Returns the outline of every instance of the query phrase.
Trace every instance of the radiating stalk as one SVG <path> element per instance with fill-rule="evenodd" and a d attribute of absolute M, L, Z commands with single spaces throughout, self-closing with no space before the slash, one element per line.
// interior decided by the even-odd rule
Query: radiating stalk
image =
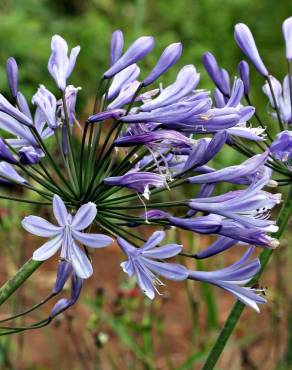
<path fill-rule="evenodd" d="M 213 346 L 203 367 L 202 370 L 213 370 L 220 356 L 223 351 L 228 340 L 236 326 L 237 323 L 245 307 L 245 305 L 239 301 L 237 301 L 227 319 L 222 330 Z M 279 227 L 279 229 L 275 236 L 276 238 L 280 238 L 280 237 L 284 231 L 287 224 L 292 213 L 292 185 L 291 185 L 286 199 L 284 203 L 281 208 L 277 223 Z M 265 249 L 260 255 L 261 267 L 260 271 L 250 283 L 253 284 L 258 281 L 260 276 L 264 270 L 274 250 L 269 249 Z"/>
<path fill-rule="evenodd" d="M 32 273 L 40 267 L 43 262 L 41 261 L 37 261 L 30 259 L 18 270 L 16 274 L 5 283 L 0 289 L 0 306 L 17 290 Z"/>

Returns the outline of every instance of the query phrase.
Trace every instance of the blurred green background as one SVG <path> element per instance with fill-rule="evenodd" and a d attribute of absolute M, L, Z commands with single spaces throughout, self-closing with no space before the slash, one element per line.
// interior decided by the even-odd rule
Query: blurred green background
<path fill-rule="evenodd" d="M 201 58 L 205 50 L 214 53 L 220 66 L 226 68 L 234 76 L 238 63 L 243 57 L 233 38 L 234 23 L 244 22 L 252 29 L 262 56 L 271 73 L 281 80 L 286 73 L 281 26 L 283 20 L 292 15 L 292 0 L 285 0 L 109 0 L 0 0 L 0 91 L 8 94 L 5 72 L 6 59 L 10 56 L 16 57 L 20 71 L 20 89 L 29 100 L 41 82 L 54 92 L 55 87 L 47 71 L 47 63 L 50 52 L 50 37 L 57 33 L 64 37 L 71 47 L 80 44 L 81 50 L 76 67 L 69 82 L 83 88 L 79 94 L 78 111 L 86 117 L 88 104 L 94 98 L 96 83 L 109 63 L 109 46 L 111 34 L 115 29 L 123 30 L 127 46 L 140 35 L 153 35 L 156 40 L 155 50 L 142 63 L 142 77 L 154 65 L 164 47 L 171 42 L 182 41 L 184 46 L 182 58 L 162 79 L 165 84 L 172 81 L 181 66 L 193 63 L 202 75 L 199 88 L 212 89 L 213 85 L 202 67 Z M 65 370 L 69 369 L 134 370 L 144 369 L 159 370 L 186 370 L 199 369 L 234 300 L 220 291 L 203 285 L 186 285 L 180 290 L 178 285 L 168 284 L 169 295 L 162 296 L 150 305 L 121 273 L 119 268 L 120 256 L 114 249 L 111 253 L 95 254 L 96 274 L 85 287 L 82 298 L 73 310 L 53 326 L 38 332 L 27 333 L 23 336 L 0 339 L 0 369 L 48 369 Z M 217 369 L 226 370 L 288 370 L 292 368 L 292 317 L 291 306 L 292 298 L 290 269 L 292 256 L 288 249 L 289 239 L 284 237 L 277 264 L 272 263 L 264 276 L 264 284 L 269 286 L 268 303 L 260 316 L 246 309 L 239 327 L 225 351 Z M 1 282 L 14 273 L 18 265 L 31 256 L 36 240 L 24 239 L 19 220 L 30 211 L 27 206 L 2 202 L 0 218 L 2 234 L 0 241 L 5 247 L 1 253 Z M 39 301 L 51 288 L 55 277 L 55 260 L 36 273 L 3 314 L 19 310 Z M 263 82 L 252 67 L 252 98 L 264 119 L 268 121 L 266 98 L 260 93 Z M 210 240 L 197 237 L 192 240 L 187 232 L 176 236 L 174 230 L 170 237 L 179 238 L 190 247 L 208 244 Z M 196 268 L 216 268 L 234 260 L 243 250 L 239 250 L 210 264 L 198 263 Z M 224 151 L 224 165 L 234 162 L 236 154 Z"/>

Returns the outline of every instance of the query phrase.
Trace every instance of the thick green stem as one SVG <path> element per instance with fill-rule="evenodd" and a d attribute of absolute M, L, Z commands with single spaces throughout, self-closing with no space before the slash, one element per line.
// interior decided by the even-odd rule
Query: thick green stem
<path fill-rule="evenodd" d="M 234 306 L 225 323 L 223 328 L 210 352 L 202 370 L 213 370 L 228 340 L 236 326 L 237 323 L 245 307 L 245 305 L 239 301 L 237 301 Z M 278 223 L 279 229 L 275 236 L 278 238 L 281 236 L 285 229 L 290 217 L 292 213 L 292 184 L 286 199 L 281 209 L 278 219 Z M 259 278 L 261 274 L 265 268 L 274 250 L 266 249 L 260 255 L 261 266 L 261 270 L 257 275 L 251 282 L 251 284 L 255 283 Z"/>
<path fill-rule="evenodd" d="M 0 289 L 0 305 L 1 305 L 20 287 L 24 282 L 35 270 L 39 268 L 42 263 L 42 261 L 37 261 L 30 259 L 18 270 L 16 274 L 3 285 Z"/>

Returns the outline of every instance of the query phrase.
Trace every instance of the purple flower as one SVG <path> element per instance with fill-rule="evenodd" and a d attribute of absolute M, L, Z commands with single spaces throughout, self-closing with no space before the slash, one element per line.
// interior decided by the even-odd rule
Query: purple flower
<path fill-rule="evenodd" d="M 276 138 L 277 139 L 272 142 L 270 149 L 271 153 L 279 160 L 284 162 L 288 162 L 291 161 L 292 157 L 292 131 L 286 131 L 288 130 L 278 133 Z"/>
<path fill-rule="evenodd" d="M 68 212 L 63 201 L 58 195 L 54 195 L 53 202 L 53 212 L 58 224 L 58 227 L 40 217 L 34 216 L 25 217 L 22 222 L 22 226 L 29 232 L 35 235 L 43 237 L 48 237 L 52 238 L 35 251 L 32 258 L 39 261 L 43 261 L 49 258 L 53 255 L 61 248 L 60 258 L 65 260 L 71 263 L 74 270 L 78 276 L 83 279 L 90 277 L 93 271 L 88 257 L 77 244 L 80 243 L 91 248 L 99 248 L 104 247 L 112 243 L 112 239 L 106 235 L 100 234 L 89 234 L 81 232 L 92 224 L 96 216 L 97 211 L 94 203 L 88 203 L 80 207 L 74 216 Z"/>
<path fill-rule="evenodd" d="M 58 127 L 57 116 L 56 109 L 57 111 L 57 102 L 55 97 L 50 91 L 46 89 L 44 85 L 40 85 L 39 89 L 38 89 L 36 94 L 34 95 L 32 99 L 32 103 L 34 104 L 41 110 L 42 114 L 46 121 L 48 125 L 51 129 L 54 129 Z"/>
<path fill-rule="evenodd" d="M 88 118 L 88 122 L 92 123 L 97 122 L 99 122 L 110 119 L 114 119 L 116 120 L 122 116 L 125 112 L 125 110 L 121 109 L 112 109 L 114 110 L 109 110 L 104 112 L 100 112 L 96 114 L 91 116 Z"/>
<path fill-rule="evenodd" d="M 58 264 L 57 275 L 55 283 L 53 288 L 52 291 L 53 294 L 57 294 L 61 292 L 65 284 L 69 277 L 72 272 L 72 265 L 68 262 L 65 260 L 61 260 Z"/>
<path fill-rule="evenodd" d="M 12 117 L 18 121 L 22 124 L 26 126 L 30 126 L 33 124 L 32 123 L 31 119 L 19 110 L 9 103 L 9 102 L 4 96 L 0 94 L 0 111 L 1 111 Z"/>
<path fill-rule="evenodd" d="M 15 159 L 15 158 L 10 151 L 7 145 L 1 137 L 0 139 L 0 158 L 5 161 L 11 164 L 15 164 L 18 163 L 17 159 Z"/>
<path fill-rule="evenodd" d="M 189 208 L 199 211 L 217 214 L 240 223 L 241 224 L 247 227 L 255 227 L 261 230 L 271 232 L 276 232 L 278 228 L 273 221 L 267 219 L 272 208 L 281 201 L 281 194 L 271 194 L 260 189 L 269 181 L 265 178 L 263 178 L 251 185 L 246 190 L 231 191 L 225 194 L 213 197 L 192 199 L 189 203 Z"/>
<path fill-rule="evenodd" d="M 178 74 L 175 82 L 162 90 L 158 97 L 151 101 L 147 102 L 140 107 L 142 111 L 151 111 L 158 108 L 165 107 L 177 102 L 192 92 L 196 87 L 198 83 L 200 78 L 200 74 L 196 72 L 196 68 L 192 65 L 187 65 L 182 68 Z"/>
<path fill-rule="evenodd" d="M 226 107 L 235 107 L 233 108 L 239 107 L 240 109 L 240 103 L 244 93 L 244 87 L 243 83 L 241 79 L 235 78 L 235 79 L 230 97 L 226 105 Z"/>
<path fill-rule="evenodd" d="M 183 172 L 203 165 L 210 161 L 221 149 L 224 145 L 226 141 L 227 137 L 227 133 L 224 131 L 220 131 L 216 133 L 212 139 L 206 138 L 201 139 L 196 142 L 191 151 L 183 167 Z"/>
<path fill-rule="evenodd" d="M 261 230 L 256 227 L 248 227 L 230 219 L 214 214 L 209 214 L 209 215 L 200 217 L 190 218 L 182 218 L 169 216 L 168 220 L 172 226 L 176 226 L 180 228 L 202 234 L 216 234 L 232 238 L 236 242 L 240 240 L 241 241 L 249 244 L 266 247 L 273 249 L 279 245 L 279 241 L 271 237 L 266 234 L 266 230 Z"/>
<path fill-rule="evenodd" d="M 74 68 L 78 54 L 79 54 L 80 48 L 79 46 L 74 47 L 71 51 L 69 58 L 68 55 L 68 46 L 66 41 L 62 37 L 58 35 L 54 35 L 52 38 L 51 45 L 52 52 L 48 62 L 48 68 L 49 72 L 54 79 L 59 89 L 64 91 L 66 87 L 66 81 L 71 74 Z"/>
<path fill-rule="evenodd" d="M 24 183 L 27 181 L 21 176 L 20 176 L 11 164 L 4 162 L 0 162 L 0 182 L 5 183 L 11 183 L 16 182 L 20 183 Z M 11 182 L 10 180 L 11 178 Z"/>
<path fill-rule="evenodd" d="M 25 165 L 29 165 L 38 163 L 40 160 L 42 156 L 40 153 L 40 151 L 35 149 L 33 146 L 23 146 L 19 151 L 20 162 Z"/>
<path fill-rule="evenodd" d="M 24 95 L 20 92 L 18 92 L 16 97 L 17 105 L 20 111 L 24 114 L 32 121 L 32 117 L 28 103 Z"/>
<path fill-rule="evenodd" d="M 249 260 L 254 248 L 249 248 L 248 250 L 239 261 L 225 268 L 215 271 L 210 272 L 200 271 L 189 271 L 189 275 L 188 278 L 193 280 L 210 283 L 219 287 L 229 292 L 242 302 L 259 312 L 258 304 L 266 303 L 266 300 L 262 296 L 258 295 L 254 289 L 242 286 L 246 284 L 259 272 L 261 267 L 258 257 L 250 261 Z"/>
<path fill-rule="evenodd" d="M 116 63 L 121 56 L 123 51 L 124 41 L 123 33 L 121 30 L 117 30 L 112 33 L 112 35 L 110 47 L 110 66 L 111 66 Z"/>
<path fill-rule="evenodd" d="M 130 103 L 132 100 L 140 85 L 139 81 L 134 81 L 124 86 L 120 91 L 118 95 L 115 100 L 114 100 L 108 105 L 108 109 L 111 110 L 120 108 L 125 105 Z"/>
<path fill-rule="evenodd" d="M 286 47 L 286 59 L 291 62 L 292 58 L 292 17 L 289 17 L 283 22 L 282 29 Z"/>
<path fill-rule="evenodd" d="M 217 87 L 224 95 L 228 96 L 230 93 L 230 86 L 229 75 L 227 71 L 219 68 L 216 60 L 213 54 L 209 52 L 206 52 L 203 56 L 203 63 L 206 70 L 212 80 Z"/>
<path fill-rule="evenodd" d="M 239 165 L 231 166 L 209 173 L 204 174 L 188 178 L 188 181 L 193 184 L 197 184 L 212 183 L 224 181 L 230 181 L 232 182 L 238 179 L 253 175 L 258 171 L 259 167 L 263 165 L 268 157 L 269 153 L 268 151 L 261 154 L 255 155 Z"/>
<path fill-rule="evenodd" d="M 11 92 L 11 95 L 15 98 L 16 98 L 18 91 L 18 68 L 16 60 L 12 57 L 9 57 L 6 64 L 6 74 L 8 82 L 9 87 Z"/>
<path fill-rule="evenodd" d="M 75 111 L 77 96 L 78 91 L 81 90 L 81 87 L 77 87 L 77 88 L 72 85 L 68 85 L 65 90 L 65 97 L 66 105 L 68 113 L 69 124 L 72 126 L 74 123 L 78 123 L 76 116 Z M 63 120 L 65 119 L 65 114 L 63 104 L 61 100 L 60 102 L 61 112 Z"/>
<path fill-rule="evenodd" d="M 147 145 L 152 147 L 156 145 L 160 147 L 191 147 L 194 145 L 194 141 L 186 136 L 176 131 L 168 130 L 159 130 L 155 131 L 152 131 L 141 134 L 124 136 L 120 138 L 115 141 L 115 145 L 119 147 L 128 147 L 141 144 Z"/>
<path fill-rule="evenodd" d="M 185 280 L 188 276 L 188 272 L 186 268 L 178 264 L 172 263 L 161 262 L 162 259 L 173 257 L 182 251 L 182 246 L 177 244 L 170 244 L 158 247 L 157 246 L 165 237 L 165 233 L 162 231 L 156 231 L 141 248 L 136 248 L 125 240 L 119 237 L 117 239 L 118 244 L 128 257 L 128 261 L 122 263 L 121 266 L 124 272 L 131 276 L 135 276 L 138 284 L 140 288 L 149 299 L 154 299 L 155 295 L 155 292 L 159 293 L 155 285 L 164 285 L 155 274 L 160 275 L 170 280 L 180 281 Z"/>
<path fill-rule="evenodd" d="M 177 62 L 181 55 L 182 51 L 182 45 L 179 41 L 179 43 L 174 43 L 167 46 L 161 55 L 160 58 L 157 63 L 153 69 L 142 82 L 143 86 L 147 86 L 151 84 L 156 80 L 166 71 L 170 68 Z"/>
<path fill-rule="evenodd" d="M 279 109 L 281 118 L 285 124 L 291 124 L 292 122 L 291 104 L 290 99 L 289 76 L 290 75 L 286 75 L 283 81 L 283 88 L 280 82 L 272 76 L 270 76 L 270 79 L 274 93 L 275 98 L 277 107 Z M 267 82 L 263 87 L 263 92 L 268 98 L 272 108 L 276 109 L 272 93 Z M 277 118 L 276 112 L 272 112 L 272 117 Z"/>
<path fill-rule="evenodd" d="M 250 30 L 246 25 L 242 23 L 238 23 L 235 27 L 234 37 L 239 47 L 242 51 L 250 60 L 261 75 L 265 77 L 269 74 L 259 54 L 252 34 Z"/>
<path fill-rule="evenodd" d="M 137 192 L 142 194 L 146 199 L 149 199 L 150 193 L 149 187 L 152 186 L 159 188 L 166 186 L 166 180 L 165 176 L 158 174 L 150 172 L 137 172 L 133 171 L 121 176 L 113 177 L 109 177 L 104 179 L 104 183 L 111 186 L 116 186 L 125 187 L 133 190 Z"/>
<path fill-rule="evenodd" d="M 249 94 L 250 88 L 250 75 L 249 66 L 247 62 L 245 61 L 241 61 L 238 65 L 238 72 L 241 79 L 244 85 L 244 94 L 247 95 Z"/>
<path fill-rule="evenodd" d="M 154 38 L 149 36 L 143 36 L 134 41 L 123 55 L 104 73 L 104 78 L 108 79 L 112 77 L 122 70 L 130 65 L 135 63 L 146 56 L 153 49 L 154 45 Z"/>
<path fill-rule="evenodd" d="M 112 99 L 116 98 L 122 89 L 124 87 L 137 80 L 138 77 L 140 73 L 140 68 L 136 65 L 138 64 L 132 64 L 115 75 L 108 91 L 107 97 L 108 99 Z"/>
<path fill-rule="evenodd" d="M 71 294 L 70 298 L 63 298 L 57 301 L 50 314 L 50 318 L 54 318 L 55 317 L 76 303 L 80 295 L 83 284 L 83 279 L 79 277 L 76 273 L 72 272 L 71 283 Z"/>

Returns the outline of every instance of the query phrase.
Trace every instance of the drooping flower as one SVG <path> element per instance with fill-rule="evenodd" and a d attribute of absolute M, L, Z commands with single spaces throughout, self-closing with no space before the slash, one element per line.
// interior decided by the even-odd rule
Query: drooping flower
<path fill-rule="evenodd" d="M 52 38 L 51 45 L 52 52 L 48 62 L 48 68 L 49 72 L 54 79 L 59 89 L 64 91 L 66 87 L 66 81 L 71 74 L 74 68 L 78 54 L 79 54 L 80 48 L 79 46 L 74 47 L 71 51 L 69 58 L 68 55 L 68 46 L 66 41 L 62 37 L 58 35 L 54 35 Z"/>
<path fill-rule="evenodd" d="M 164 72 L 170 68 L 177 62 L 181 55 L 182 51 L 182 44 L 180 43 L 173 43 L 166 47 L 152 71 L 144 78 L 142 82 L 143 86 L 147 86 L 151 84 L 161 76 Z"/>
<path fill-rule="evenodd" d="M 260 56 L 252 34 L 250 30 L 246 25 L 242 23 L 238 23 L 235 27 L 234 36 L 237 43 L 239 47 L 242 51 L 250 60 L 254 65 L 257 70 L 261 75 L 265 77 L 269 74 Z"/>
<path fill-rule="evenodd" d="M 249 248 L 248 250 L 239 261 L 227 267 L 220 270 L 210 272 L 202 271 L 189 271 L 189 279 L 203 282 L 207 282 L 217 286 L 229 292 L 242 302 L 248 306 L 259 312 L 258 304 L 262 304 L 267 303 L 265 299 L 257 293 L 257 291 L 249 287 L 244 287 L 259 271 L 261 267 L 258 257 L 250 261 L 249 260 L 254 248 Z"/>
<path fill-rule="evenodd" d="M 133 171 L 121 176 L 113 177 L 109 177 L 104 179 L 104 183 L 111 186 L 116 186 L 125 187 L 133 190 L 137 192 L 142 194 L 146 199 L 149 199 L 150 191 L 149 187 L 152 186 L 159 188 L 166 186 L 166 180 L 165 176 L 158 174 L 150 172 L 141 172 Z"/>
<path fill-rule="evenodd" d="M 155 231 L 152 235 L 142 247 L 138 248 L 135 247 L 125 240 L 119 237 L 116 240 L 123 251 L 128 257 L 128 261 L 122 263 L 121 266 L 124 272 L 131 276 L 135 276 L 138 284 L 140 288 L 148 298 L 153 299 L 155 296 L 155 292 L 159 293 L 156 287 L 158 285 L 164 285 L 155 274 L 160 275 L 170 280 L 180 281 L 185 280 L 188 276 L 188 271 L 184 266 L 174 263 L 161 262 L 162 259 L 173 257 L 182 251 L 182 246 L 177 244 L 169 244 L 157 247 L 160 242 L 165 238 L 165 233 L 162 231 Z"/>
<path fill-rule="evenodd" d="M 268 158 L 269 152 L 267 151 L 262 154 L 255 155 L 239 165 L 227 167 L 210 173 L 203 174 L 189 178 L 188 181 L 193 184 L 197 184 L 212 183 L 224 181 L 235 181 L 238 179 L 246 177 L 254 174 L 258 171 L 259 167 L 263 165 Z"/>
<path fill-rule="evenodd" d="M 149 36 L 142 36 L 133 42 L 123 55 L 104 73 L 104 78 L 108 79 L 112 77 L 122 70 L 144 58 L 146 55 L 152 51 L 155 42 L 153 37 Z"/>
<path fill-rule="evenodd" d="M 288 61 L 292 61 L 292 17 L 289 17 L 283 22 L 282 29 L 286 47 L 286 58 Z"/>
<path fill-rule="evenodd" d="M 53 255 L 61 248 L 60 258 L 65 260 L 71 263 L 74 270 L 80 279 L 85 279 L 91 276 L 93 271 L 92 266 L 88 257 L 77 244 L 79 243 L 91 248 L 99 248 L 104 247 L 112 243 L 112 239 L 106 235 L 100 234 L 89 234 L 82 231 L 91 225 L 95 218 L 97 211 L 94 203 L 88 203 L 80 207 L 74 216 L 68 212 L 64 203 L 58 195 L 54 195 L 53 202 L 53 212 L 58 226 L 52 224 L 43 218 L 35 216 L 29 216 L 24 218 L 21 225 L 29 232 L 35 235 L 43 237 L 48 237 L 52 238 L 35 251 L 32 258 L 39 261 L 43 261 L 49 258 Z"/>
<path fill-rule="evenodd" d="M 12 57 L 9 57 L 6 64 L 6 74 L 11 94 L 14 97 L 12 98 L 16 98 L 18 93 L 18 68 L 16 60 Z"/>

